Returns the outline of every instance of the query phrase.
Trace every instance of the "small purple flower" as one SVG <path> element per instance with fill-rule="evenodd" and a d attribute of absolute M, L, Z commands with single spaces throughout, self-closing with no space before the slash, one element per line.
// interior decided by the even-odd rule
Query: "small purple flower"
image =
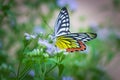
<path fill-rule="evenodd" d="M 110 33 L 108 29 L 106 28 L 105 28 L 98 30 L 97 33 L 99 39 L 101 40 L 105 40 L 109 37 Z"/>
<path fill-rule="evenodd" d="M 66 76 L 61 79 L 63 80 L 74 80 L 73 77 L 67 76 L 66 78 Z"/>
<path fill-rule="evenodd" d="M 75 0 L 57 0 L 57 3 L 59 7 L 63 7 L 67 5 L 69 6 L 72 11 L 73 9 L 73 11 L 77 9 L 77 1 Z"/>
<path fill-rule="evenodd" d="M 30 70 L 28 74 L 33 77 L 35 76 L 35 74 L 34 70 Z"/>
<path fill-rule="evenodd" d="M 33 32 L 37 34 L 41 34 L 40 33 L 42 34 L 45 33 L 45 30 L 40 26 L 35 26 Z"/>
<path fill-rule="evenodd" d="M 99 26 L 97 22 L 91 22 L 90 25 L 91 28 L 95 31 L 99 30 Z"/>
<path fill-rule="evenodd" d="M 63 7 L 67 4 L 67 0 L 57 0 L 57 2 L 58 6 Z"/>
<path fill-rule="evenodd" d="M 51 44 L 46 40 L 39 39 L 38 43 L 46 46 L 47 48 L 46 52 L 47 51 L 50 55 L 51 54 L 59 52 L 59 49 L 57 48 L 52 44 Z"/>
<path fill-rule="evenodd" d="M 77 9 L 77 4 L 76 0 L 68 0 L 68 4 L 71 10 L 73 11 Z"/>

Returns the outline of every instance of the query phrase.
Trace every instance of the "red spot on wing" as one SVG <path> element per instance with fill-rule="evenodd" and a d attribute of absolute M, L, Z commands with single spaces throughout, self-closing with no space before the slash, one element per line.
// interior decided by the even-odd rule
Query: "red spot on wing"
<path fill-rule="evenodd" d="M 67 52 L 71 52 L 80 51 L 84 51 L 86 48 L 85 44 L 81 41 L 78 41 L 78 42 L 80 46 L 79 48 L 70 48 L 66 49 Z"/>

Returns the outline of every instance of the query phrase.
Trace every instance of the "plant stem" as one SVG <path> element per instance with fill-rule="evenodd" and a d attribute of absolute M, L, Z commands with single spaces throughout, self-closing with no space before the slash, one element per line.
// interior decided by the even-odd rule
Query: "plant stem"
<path fill-rule="evenodd" d="M 30 71 L 31 65 L 30 63 L 30 65 L 26 67 L 23 71 L 20 76 L 20 80 L 24 79 L 24 78 L 29 71 Z"/>
<path fill-rule="evenodd" d="M 47 71 L 45 75 L 46 75 L 51 71 L 58 65 L 56 63 L 52 68 Z"/>
<path fill-rule="evenodd" d="M 20 70 L 21 60 L 18 67 L 17 76 L 17 80 L 19 80 L 19 74 Z"/>
<path fill-rule="evenodd" d="M 19 79 L 20 67 L 22 63 L 22 59 L 20 57 L 20 61 L 18 67 L 17 74 L 17 78 L 15 79 L 19 80 Z M 25 49 L 25 46 L 22 51 L 23 53 Z M 21 54 L 21 56 L 22 56 L 22 55 Z"/>

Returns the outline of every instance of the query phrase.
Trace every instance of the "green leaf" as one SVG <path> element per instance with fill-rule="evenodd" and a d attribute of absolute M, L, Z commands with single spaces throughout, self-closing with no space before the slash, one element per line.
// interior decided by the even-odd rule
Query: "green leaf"
<path fill-rule="evenodd" d="M 64 65 L 63 64 L 59 64 L 58 67 L 59 71 L 59 75 L 60 77 L 64 69 Z"/>
<path fill-rule="evenodd" d="M 45 80 L 55 80 L 53 77 L 49 76 L 50 77 L 46 77 Z"/>
<path fill-rule="evenodd" d="M 52 58 L 48 58 L 46 64 L 57 64 L 58 62 L 56 59 Z"/>

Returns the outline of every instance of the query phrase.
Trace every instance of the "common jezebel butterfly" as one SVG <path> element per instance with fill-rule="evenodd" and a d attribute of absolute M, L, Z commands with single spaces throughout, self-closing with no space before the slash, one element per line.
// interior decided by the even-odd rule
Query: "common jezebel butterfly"
<path fill-rule="evenodd" d="M 55 44 L 58 48 L 62 49 L 66 49 L 67 52 L 82 51 L 84 51 L 86 49 L 86 45 L 84 43 L 93 39 L 96 38 L 97 34 L 95 33 L 72 33 L 69 31 L 70 23 L 69 15 L 67 10 L 64 6 L 64 8 L 62 8 L 59 14 L 54 27 L 54 33 L 53 35 L 55 40 Z"/>

